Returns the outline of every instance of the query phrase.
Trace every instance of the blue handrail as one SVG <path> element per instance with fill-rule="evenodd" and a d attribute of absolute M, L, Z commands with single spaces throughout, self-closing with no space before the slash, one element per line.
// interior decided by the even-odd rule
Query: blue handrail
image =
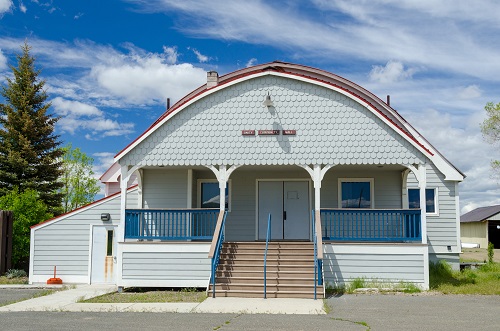
<path fill-rule="evenodd" d="M 318 256 L 318 250 L 323 248 L 318 246 L 318 234 L 316 230 L 320 233 L 321 228 L 316 228 L 316 215 L 314 209 L 312 212 L 312 228 L 314 247 L 314 299 L 317 300 L 317 286 L 323 285 L 322 261 Z"/>
<path fill-rule="evenodd" d="M 264 299 L 268 298 L 267 297 L 267 278 L 266 274 L 267 264 L 267 258 L 268 246 L 270 238 L 271 232 L 271 214 L 269 214 L 268 219 L 267 231 L 266 240 L 266 245 L 264 257 Z"/>
<path fill-rule="evenodd" d="M 318 299 L 317 298 L 317 279 L 318 281 L 317 272 L 317 238 L 315 230 L 315 220 L 314 209 L 312 212 L 312 230 L 314 246 L 314 278 L 315 276 L 314 283 L 314 300 Z"/>
<path fill-rule="evenodd" d="M 217 241 L 215 250 L 214 255 L 212 258 L 211 273 L 212 288 L 212 292 L 213 298 L 215 298 L 216 286 L 215 288 L 216 278 L 216 272 L 219 262 L 220 258 L 220 254 L 222 250 L 222 246 L 224 241 L 225 233 L 225 224 L 227 213 L 225 210 L 219 234 Z"/>

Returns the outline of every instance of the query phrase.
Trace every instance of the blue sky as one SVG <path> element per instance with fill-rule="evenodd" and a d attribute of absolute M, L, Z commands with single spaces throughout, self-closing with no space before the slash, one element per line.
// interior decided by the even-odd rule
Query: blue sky
<path fill-rule="evenodd" d="M 102 173 L 111 164 L 113 156 L 147 128 L 165 110 L 167 97 L 174 102 L 206 81 L 206 70 L 217 70 L 221 75 L 250 65 L 279 60 L 308 65 L 335 73 L 359 84 L 382 98 L 391 95 L 391 104 L 437 148 L 469 177 L 460 185 L 462 212 L 484 205 L 500 204 L 499 184 L 491 177 L 490 161 L 498 155 L 498 149 L 486 143 L 481 136 L 479 125 L 485 118 L 484 105 L 489 101 L 500 102 L 500 19 L 500 2 L 484 0 L 378 0 L 244 1 L 192 0 L 112 0 L 98 1 L 0 0 L 0 84 L 11 74 L 8 65 L 16 65 L 15 56 L 25 39 L 31 45 L 52 103 L 52 111 L 62 117 L 56 128 L 64 143 L 71 143 L 94 158 L 96 173 Z"/>

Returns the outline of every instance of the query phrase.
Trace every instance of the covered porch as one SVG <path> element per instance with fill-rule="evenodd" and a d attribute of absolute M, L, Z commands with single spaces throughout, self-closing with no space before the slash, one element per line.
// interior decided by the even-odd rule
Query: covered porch
<path fill-rule="evenodd" d="M 409 208 L 406 180 L 411 168 L 419 175 L 426 172 L 412 166 L 388 165 L 340 165 L 335 167 L 319 166 L 249 166 L 216 168 L 202 167 L 155 167 L 136 169 L 139 180 L 139 206 L 126 206 L 123 210 L 124 241 L 151 240 L 163 242 L 176 241 L 212 241 L 221 211 L 227 211 L 226 241 L 259 241 L 266 239 L 267 221 L 268 215 L 272 214 L 271 240 L 292 240 L 313 241 L 313 213 L 318 211 L 321 225 L 317 228 L 323 241 L 358 242 L 425 242 L 425 217 L 419 209 Z M 421 198 L 420 205 L 425 205 L 425 196 Z"/>

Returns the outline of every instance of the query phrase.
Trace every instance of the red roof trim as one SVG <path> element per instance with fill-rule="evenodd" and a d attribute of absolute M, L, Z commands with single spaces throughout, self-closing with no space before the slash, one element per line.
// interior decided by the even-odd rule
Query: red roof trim
<path fill-rule="evenodd" d="M 260 73 L 270 71 L 278 72 L 293 76 L 302 77 L 323 83 L 344 91 L 358 99 L 364 102 L 388 121 L 429 154 L 434 157 L 434 154 L 413 136 L 376 107 L 373 104 L 352 91 L 339 85 L 317 78 L 287 71 L 283 68 L 279 67 L 273 67 L 273 63 L 280 64 L 291 64 L 289 63 L 276 61 L 269 63 L 266 67 L 259 69 L 242 73 L 234 76 L 221 82 L 216 86 L 202 90 L 188 98 L 174 105 L 163 114 L 147 129 L 118 153 L 115 156 L 115 158 L 119 156 L 132 145 L 151 130 L 165 118 L 173 112 L 192 100 L 209 91 L 239 79 Z M 359 89 L 371 93 L 357 84 L 336 75 L 323 70 L 307 66 L 297 65 L 301 67 L 320 71 L 325 73 L 325 75 L 331 75 L 345 80 L 359 88 Z M 391 107 L 401 118 L 403 120 L 402 116 Z M 241 69 L 241 71 L 248 70 L 246 69 Z M 375 98 L 380 100 L 378 97 L 374 96 Z M 219 77 L 222 78 L 226 75 Z"/>
<path fill-rule="evenodd" d="M 91 206 L 105 201 L 115 197 L 121 194 L 121 192 L 117 192 L 88 204 L 77 208 L 73 210 L 44 221 L 40 223 L 34 225 L 29 228 L 33 229 L 36 228 L 46 223 L 57 220 L 58 219 L 67 216 L 76 212 L 80 210 Z M 127 191 L 129 191 L 137 187 L 138 186 L 137 184 L 128 188 Z"/>

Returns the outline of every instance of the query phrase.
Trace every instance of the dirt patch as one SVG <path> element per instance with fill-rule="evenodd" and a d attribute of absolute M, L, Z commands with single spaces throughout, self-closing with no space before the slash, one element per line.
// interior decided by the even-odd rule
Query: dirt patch
<path fill-rule="evenodd" d="M 488 260 L 487 249 L 481 248 L 462 248 L 462 252 L 460 255 L 460 260 L 464 262 L 483 262 Z M 500 263 L 500 249 L 494 249 L 494 262 L 496 262 Z"/>

